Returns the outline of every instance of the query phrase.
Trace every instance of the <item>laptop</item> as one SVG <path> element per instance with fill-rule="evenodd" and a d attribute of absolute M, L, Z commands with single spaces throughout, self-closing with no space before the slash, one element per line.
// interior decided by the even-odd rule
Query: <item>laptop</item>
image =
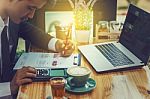
<path fill-rule="evenodd" d="M 114 42 L 100 43 L 88 45 L 83 45 L 78 47 L 80 52 L 81 52 L 92 66 L 97 72 L 105 72 L 114 70 L 123 69 L 123 70 L 128 68 L 129 69 L 138 68 L 143 66 L 146 65 L 149 59 L 150 51 L 150 14 L 139 8 L 134 5 L 130 4 L 128 11 L 123 27 L 120 37 L 118 42 Z"/>

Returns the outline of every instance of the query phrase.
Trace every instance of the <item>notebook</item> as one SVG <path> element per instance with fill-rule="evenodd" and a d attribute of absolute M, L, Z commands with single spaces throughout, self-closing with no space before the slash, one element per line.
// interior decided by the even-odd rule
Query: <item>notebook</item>
<path fill-rule="evenodd" d="M 27 53 L 23 53 L 20 57 L 15 65 L 14 69 L 19 69 L 23 67 L 24 66 L 30 66 L 36 68 L 47 68 L 52 69 L 50 68 L 54 69 L 63 68 L 68 68 L 74 66 L 79 66 L 80 64 L 81 59 L 80 54 L 72 54 L 71 56 L 67 57 L 63 57 L 58 53 L 46 53 L 34 52 L 31 52 Z"/>
<path fill-rule="evenodd" d="M 130 69 L 137 68 L 141 67 L 147 64 L 149 58 L 150 52 L 150 14 L 147 12 L 139 8 L 134 5 L 130 4 L 123 27 L 120 37 L 118 42 L 96 43 L 98 44 L 85 45 L 81 46 L 78 47 L 80 51 L 85 57 L 92 66 L 97 72 L 103 72 L 121 69 L 126 69 L 126 68 Z"/>

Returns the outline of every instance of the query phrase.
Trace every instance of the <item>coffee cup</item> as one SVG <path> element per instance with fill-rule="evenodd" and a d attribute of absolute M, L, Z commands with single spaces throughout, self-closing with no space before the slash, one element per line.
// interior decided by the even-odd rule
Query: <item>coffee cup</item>
<path fill-rule="evenodd" d="M 72 67 L 67 69 L 67 73 L 69 76 L 67 79 L 67 83 L 72 87 L 80 87 L 84 86 L 87 82 L 87 81 L 89 78 L 91 72 L 89 68 L 80 66 L 74 66 L 76 67 Z"/>

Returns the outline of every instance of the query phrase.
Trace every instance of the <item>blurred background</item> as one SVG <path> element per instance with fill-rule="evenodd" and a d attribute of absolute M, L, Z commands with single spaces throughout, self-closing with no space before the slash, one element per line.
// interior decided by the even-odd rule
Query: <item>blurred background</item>
<path fill-rule="evenodd" d="M 45 32 L 50 34 L 54 36 L 56 36 L 56 32 L 55 25 L 65 25 L 70 23 L 73 22 L 73 14 L 72 9 L 68 1 L 69 0 L 50 0 L 50 2 L 41 9 L 36 12 L 34 18 L 31 20 L 29 20 L 32 24 L 38 27 L 44 31 Z M 95 37 L 96 33 L 95 29 L 95 25 L 98 24 L 99 21 L 118 21 L 123 23 L 128 9 L 128 5 L 131 3 L 149 12 L 150 12 L 150 0 L 98 0 L 98 2 L 96 2 L 93 8 L 93 20 L 91 32 L 91 37 Z M 30 46 L 30 42 L 29 41 L 25 41 L 21 39 L 20 38 L 19 43 L 18 49 L 17 51 L 18 53 L 26 51 L 29 47 Z M 85 0 L 87 1 L 89 0 Z"/>

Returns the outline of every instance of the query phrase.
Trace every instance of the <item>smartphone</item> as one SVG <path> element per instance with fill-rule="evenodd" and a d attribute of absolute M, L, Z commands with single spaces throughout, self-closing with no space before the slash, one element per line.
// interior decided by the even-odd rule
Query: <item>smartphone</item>
<path fill-rule="evenodd" d="M 48 81 L 51 79 L 49 78 L 56 77 L 62 77 L 66 78 L 68 76 L 66 70 L 68 70 L 64 68 L 56 69 L 42 68 L 36 68 L 37 74 L 35 78 L 33 78 L 33 81 Z"/>

